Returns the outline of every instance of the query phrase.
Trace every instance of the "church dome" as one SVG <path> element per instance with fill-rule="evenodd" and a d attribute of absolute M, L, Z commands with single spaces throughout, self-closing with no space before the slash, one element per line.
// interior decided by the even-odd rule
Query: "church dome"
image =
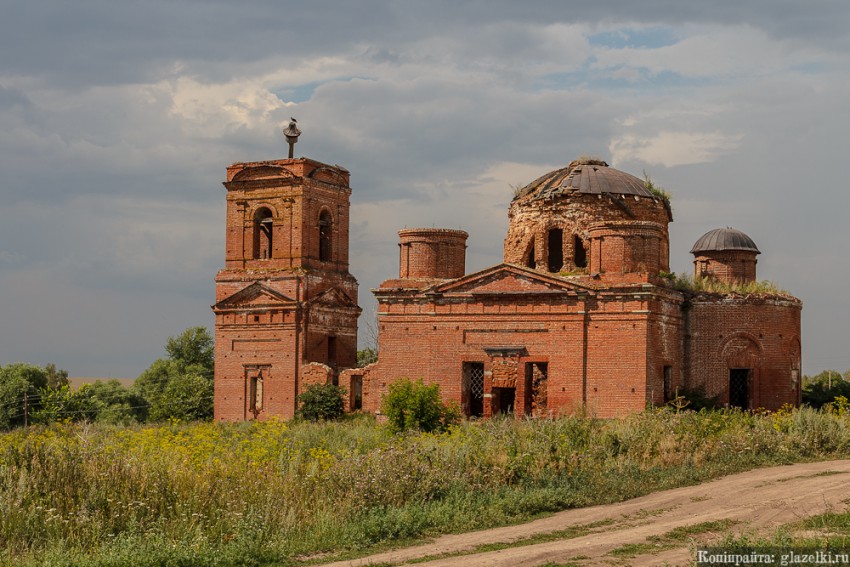
<path fill-rule="evenodd" d="M 711 252 L 733 250 L 754 252 L 760 255 L 760 251 L 752 239 L 744 233 L 736 229 L 729 227 L 712 230 L 700 237 L 696 242 L 690 252 L 694 254 L 705 252 Z"/>
<path fill-rule="evenodd" d="M 572 162 L 566 167 L 549 172 L 530 183 L 519 191 L 514 199 L 549 199 L 575 193 L 590 194 L 635 195 L 642 197 L 657 198 L 648 188 L 644 180 L 627 173 L 612 168 L 604 161 L 596 159 L 579 159 Z"/>

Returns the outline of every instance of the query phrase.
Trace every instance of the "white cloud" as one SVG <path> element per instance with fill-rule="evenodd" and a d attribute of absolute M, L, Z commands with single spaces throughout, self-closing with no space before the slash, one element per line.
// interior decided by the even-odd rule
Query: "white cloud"
<path fill-rule="evenodd" d="M 632 134 L 621 135 L 612 140 L 609 149 L 615 162 L 638 160 L 649 164 L 669 167 L 710 162 L 725 154 L 738 148 L 743 134 L 727 134 L 720 132 L 683 132 L 661 131 L 653 135 L 643 136 Z"/>

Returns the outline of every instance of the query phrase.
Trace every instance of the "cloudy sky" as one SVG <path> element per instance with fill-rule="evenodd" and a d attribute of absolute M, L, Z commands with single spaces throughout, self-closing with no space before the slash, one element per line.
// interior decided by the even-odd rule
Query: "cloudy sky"
<path fill-rule="evenodd" d="M 468 272 L 500 262 L 512 189 L 581 155 L 598 155 L 617 168 L 641 176 L 644 171 L 672 194 L 671 265 L 676 272 L 691 272 L 690 246 L 706 230 L 727 225 L 746 231 L 761 248 L 758 274 L 803 298 L 804 372 L 811 374 L 826 368 L 849 369 L 850 195 L 846 172 L 850 155 L 850 4 L 845 0 L 577 1 L 232 1 L 0 0 L 0 361 L 54 362 L 76 376 L 134 377 L 163 353 L 165 339 L 194 324 L 212 327 L 213 276 L 224 261 L 224 168 L 232 162 L 285 157 L 286 148 L 279 129 L 294 115 L 304 131 L 295 153 L 348 168 L 352 173 L 352 271 L 361 283 L 360 302 L 369 310 L 374 302 L 368 290 L 397 272 L 397 229 L 420 226 L 463 228 L 469 232 Z"/>

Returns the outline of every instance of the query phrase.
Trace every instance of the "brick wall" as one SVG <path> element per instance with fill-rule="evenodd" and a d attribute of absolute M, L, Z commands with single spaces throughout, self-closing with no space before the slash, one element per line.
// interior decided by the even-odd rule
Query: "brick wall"
<path fill-rule="evenodd" d="M 348 272 L 348 218 L 349 200 L 348 173 L 341 168 L 302 158 L 234 164 L 227 170 L 227 200 L 225 268 L 216 275 L 215 333 L 216 342 L 214 414 L 217 420 L 265 419 L 269 416 L 293 417 L 296 407 L 296 398 L 306 382 L 316 381 L 320 369 L 354 366 L 357 346 L 357 282 Z M 319 226 L 322 218 L 330 221 L 326 227 Z M 319 251 L 324 238 L 324 255 Z"/>
<path fill-rule="evenodd" d="M 709 396 L 720 396 L 722 404 L 728 402 L 729 368 L 753 367 L 752 407 L 778 408 L 785 403 L 799 404 L 800 348 L 800 303 L 793 299 L 723 298 L 686 302 L 682 293 L 650 283 L 606 284 L 593 291 L 544 291 L 514 277 L 486 278 L 472 274 L 462 279 L 471 281 L 470 286 L 428 288 L 427 294 L 408 289 L 379 289 L 379 361 L 364 375 L 364 409 L 374 411 L 389 383 L 403 377 L 439 384 L 443 399 L 468 409 L 469 393 L 464 391 L 463 363 L 482 363 L 485 376 L 485 417 L 499 410 L 500 388 L 515 388 L 517 416 L 529 413 L 527 363 L 545 363 L 548 373 L 546 384 L 547 413 L 559 414 L 585 407 L 593 416 L 610 417 L 641 410 L 649 403 L 660 407 L 677 394 L 677 389 L 702 387 Z M 757 360 L 752 358 L 742 337 L 758 337 Z M 573 278 L 576 282 L 596 280 L 585 277 Z"/>
<path fill-rule="evenodd" d="M 609 258 L 605 265 L 614 266 L 613 258 L 620 258 L 616 271 L 650 271 L 669 268 L 669 248 L 667 226 L 670 220 L 669 212 L 660 201 L 644 197 L 630 196 L 624 200 L 620 196 L 604 194 L 595 195 L 575 193 L 558 199 L 516 200 L 511 204 L 509 212 L 509 228 L 504 247 L 504 261 L 529 267 L 532 253 L 535 269 L 548 272 L 549 234 L 552 229 L 561 229 L 564 265 L 561 271 L 573 271 L 580 268 L 576 264 L 575 236 L 579 238 L 585 250 L 588 264 L 600 265 L 604 258 Z M 610 225 L 619 227 L 616 241 L 603 243 L 601 236 L 591 242 L 591 229 L 601 223 L 619 223 Z M 627 244 L 634 251 L 627 262 L 623 262 L 627 252 L 621 248 Z M 646 237 L 652 240 L 646 248 L 641 245 Z"/>
<path fill-rule="evenodd" d="M 216 339 L 215 418 L 222 421 L 294 416 L 297 395 L 307 384 L 334 381 L 347 390 L 346 408 L 353 411 L 359 403 L 363 411 L 377 412 L 389 384 L 404 377 L 439 385 L 442 398 L 472 412 L 471 371 L 484 378 L 480 412 L 487 417 L 512 406 L 515 415 L 555 415 L 583 409 L 605 418 L 664 404 L 680 388 L 698 388 L 728 404 L 732 371 L 746 371 L 747 406 L 773 409 L 800 401 L 800 302 L 793 298 L 700 295 L 692 299 L 665 287 L 657 272 L 669 270 L 668 208 L 658 199 L 632 195 L 566 193 L 551 199 L 518 198 L 511 204 L 503 264 L 464 276 L 467 232 L 443 229 L 407 229 L 400 231 L 399 278 L 385 281 L 375 292 L 379 307 L 379 362 L 362 369 L 352 369 L 356 361 L 357 282 L 348 272 L 348 171 L 305 159 L 234 164 L 228 170 L 226 267 L 216 275 Z M 696 267 L 728 282 L 755 279 L 755 254 L 736 251 L 697 256 Z M 558 272 L 573 272 L 573 276 L 548 275 L 550 256 L 562 251 Z"/>
<path fill-rule="evenodd" d="M 797 405 L 801 402 L 800 316 L 802 304 L 794 298 L 744 298 L 707 296 L 693 301 L 687 317 L 686 342 L 690 364 L 687 369 L 685 382 L 688 387 L 702 387 L 709 397 L 718 397 L 721 403 L 729 403 L 730 369 L 737 368 L 751 369 L 749 381 L 750 408 L 777 409 L 786 403 Z"/>
<path fill-rule="evenodd" d="M 617 221 L 592 225 L 588 230 L 591 251 L 589 269 L 593 273 L 626 273 L 635 272 L 656 274 L 661 271 L 669 271 L 668 237 L 666 224 L 634 221 Z"/>
<path fill-rule="evenodd" d="M 300 389 L 303 393 L 310 385 L 320 385 L 332 383 L 334 378 L 334 370 L 329 366 L 325 364 L 317 362 L 312 362 L 303 365 L 301 371 L 301 376 Z"/>
<path fill-rule="evenodd" d="M 756 258 L 757 252 L 728 250 L 711 252 L 705 251 L 696 254 L 694 261 L 694 277 L 710 277 L 725 283 L 747 283 L 756 281 Z"/>
<path fill-rule="evenodd" d="M 658 362 L 650 359 L 648 341 L 651 327 L 658 343 L 669 349 L 659 360 L 678 357 L 679 334 L 674 320 L 661 323 L 650 317 L 651 302 L 664 302 L 675 314 L 682 296 L 662 290 L 648 291 L 645 285 L 610 289 L 597 293 L 576 290 L 536 290 L 519 276 L 478 280 L 472 288 L 442 293 L 431 288 L 426 296 L 405 290 L 378 290 L 379 310 L 379 362 L 367 373 L 372 387 L 370 395 L 380 396 L 391 382 L 403 377 L 439 384 L 443 400 L 465 407 L 469 396 L 463 392 L 463 363 L 480 362 L 485 370 L 485 391 L 507 387 L 516 387 L 516 414 L 532 411 L 526 395 L 529 363 L 545 363 L 548 370 L 546 385 L 547 411 L 554 414 L 573 411 L 585 405 L 598 416 L 611 416 L 644 409 L 648 395 L 647 377 Z M 376 408 L 376 401 L 367 399 L 364 386 L 364 408 Z M 503 350 L 521 352 L 515 356 L 492 354 Z M 485 416 L 499 409 L 485 404 Z M 495 397 L 484 401 L 497 405 Z"/>
<path fill-rule="evenodd" d="M 458 230 L 431 228 L 433 229 L 405 229 L 399 231 L 400 245 L 399 278 L 421 278 L 450 279 L 462 277 L 465 272 L 465 259 L 466 241 L 469 235 L 464 231 Z"/>

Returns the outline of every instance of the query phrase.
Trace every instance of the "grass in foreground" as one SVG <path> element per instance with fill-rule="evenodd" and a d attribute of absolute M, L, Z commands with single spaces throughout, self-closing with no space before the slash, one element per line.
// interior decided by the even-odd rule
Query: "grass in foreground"
<path fill-rule="evenodd" d="M 664 534 L 647 538 L 646 542 L 626 544 L 613 550 L 610 555 L 620 557 L 634 557 L 640 555 L 651 554 L 679 547 L 704 534 L 711 533 L 724 532 L 738 522 L 728 519 L 706 522 L 676 528 Z"/>
<path fill-rule="evenodd" d="M 419 538 L 515 523 L 567 508 L 611 502 L 761 466 L 850 455 L 850 417 L 805 409 L 760 415 L 729 411 L 696 413 L 646 412 L 615 421 L 578 417 L 533 421 L 494 420 L 460 425 L 447 433 L 394 437 L 368 418 L 325 424 L 251 423 L 226 425 L 207 423 L 122 428 L 82 424 L 28 428 L 0 436 L 0 565 L 217 565 L 288 565 L 354 555 Z"/>
<path fill-rule="evenodd" d="M 775 530 L 773 534 L 765 537 L 754 536 L 750 534 L 726 537 L 718 546 L 730 549 L 747 549 L 753 547 L 769 547 L 803 549 L 840 550 L 846 551 L 850 550 L 850 509 L 843 511 L 831 511 L 820 515 L 807 518 L 798 522 L 781 526 Z"/>

